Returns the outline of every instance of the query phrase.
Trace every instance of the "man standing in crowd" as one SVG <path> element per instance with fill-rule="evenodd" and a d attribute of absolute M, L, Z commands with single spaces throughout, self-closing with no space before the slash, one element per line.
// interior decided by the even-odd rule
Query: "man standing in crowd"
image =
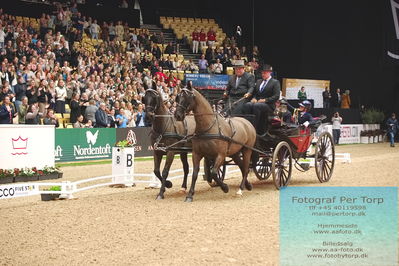
<path fill-rule="evenodd" d="M 246 98 L 248 98 L 254 89 L 255 84 L 255 80 L 254 76 L 246 72 L 245 71 L 245 66 L 243 60 L 236 60 L 233 66 L 236 74 L 230 77 L 224 97 L 228 99 L 227 103 L 228 105 L 229 113 L 237 115 L 238 114 L 243 114 L 243 107 L 247 100 Z"/>
<path fill-rule="evenodd" d="M 336 112 L 332 118 L 332 127 L 334 143 L 335 145 L 339 144 L 339 140 L 341 131 L 341 124 L 343 119 L 340 116 L 338 112 Z"/>
<path fill-rule="evenodd" d="M 193 33 L 192 34 L 192 46 L 193 44 L 192 51 L 195 55 L 196 54 L 198 53 L 198 49 L 199 45 L 200 35 L 198 31 L 198 29 L 195 29 Z"/>
<path fill-rule="evenodd" d="M 329 87 L 325 87 L 325 91 L 322 93 L 323 99 L 323 108 L 327 108 L 328 109 L 330 108 L 331 98 L 332 97 L 330 92 L 330 88 Z"/>
<path fill-rule="evenodd" d="M 96 123 L 95 126 L 99 128 L 103 128 L 108 127 L 110 126 L 108 122 L 108 117 L 106 111 L 106 104 L 102 102 L 100 104 L 100 108 L 96 111 L 95 116 Z"/>
<path fill-rule="evenodd" d="M 392 113 L 391 117 L 387 120 L 386 124 L 388 128 L 388 129 L 387 133 L 390 140 L 390 145 L 391 147 L 395 147 L 394 142 L 395 144 L 395 136 L 399 127 L 398 121 L 396 118 L 396 114 L 394 113 Z"/>
<path fill-rule="evenodd" d="M 333 102 L 333 106 L 337 108 L 341 108 L 341 93 L 339 88 L 337 88 L 335 93 L 334 94 L 333 98 L 332 96 Z"/>
<path fill-rule="evenodd" d="M 252 97 L 251 101 L 245 104 L 244 109 L 244 114 L 252 114 L 255 116 L 252 122 L 257 131 L 257 134 L 262 135 L 267 132 L 268 122 L 268 116 L 273 114 L 275 107 L 275 102 L 279 99 L 281 87 L 280 86 L 280 82 L 272 77 L 271 74 L 273 70 L 270 65 L 266 65 L 261 69 L 262 79 L 257 80 L 255 87 L 248 91 L 245 97 Z"/>

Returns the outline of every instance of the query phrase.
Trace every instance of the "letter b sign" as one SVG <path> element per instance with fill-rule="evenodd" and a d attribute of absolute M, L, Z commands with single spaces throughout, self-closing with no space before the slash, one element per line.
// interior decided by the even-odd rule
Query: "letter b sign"
<path fill-rule="evenodd" d="M 127 155 L 126 162 L 126 167 L 131 167 L 133 164 L 133 158 L 132 154 L 127 154 L 126 157 Z"/>

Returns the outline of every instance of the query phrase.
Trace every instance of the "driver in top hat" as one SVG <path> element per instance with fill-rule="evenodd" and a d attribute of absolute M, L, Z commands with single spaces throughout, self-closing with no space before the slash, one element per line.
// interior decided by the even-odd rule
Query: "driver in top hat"
<path fill-rule="evenodd" d="M 244 60 L 234 60 L 233 65 L 235 74 L 230 77 L 224 96 L 226 99 L 228 96 L 228 106 L 232 115 L 238 115 L 243 114 L 243 106 L 248 100 L 249 92 L 254 90 L 255 84 L 255 78 L 252 74 L 245 72 Z"/>
<path fill-rule="evenodd" d="M 281 88 L 280 86 L 280 82 L 272 77 L 271 75 L 273 71 L 272 67 L 269 65 L 264 65 L 261 70 L 262 75 L 262 79 L 257 80 L 255 87 L 251 90 L 245 96 L 252 100 L 246 103 L 243 108 L 244 114 L 250 114 L 254 115 L 254 119 L 251 121 L 256 129 L 257 130 L 257 134 L 261 135 L 266 134 L 269 122 L 268 117 L 273 115 L 275 108 L 275 104 L 278 99 L 279 101 Z"/>

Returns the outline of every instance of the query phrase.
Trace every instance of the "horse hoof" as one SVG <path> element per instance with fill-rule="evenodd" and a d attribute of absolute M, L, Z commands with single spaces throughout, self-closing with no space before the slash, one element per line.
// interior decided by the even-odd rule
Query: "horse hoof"
<path fill-rule="evenodd" d="M 215 182 L 208 182 L 209 186 L 212 187 L 216 187 L 219 185 Z"/>
<path fill-rule="evenodd" d="M 245 186 L 248 191 L 251 191 L 253 188 L 252 184 L 248 182 L 246 182 Z"/>
<path fill-rule="evenodd" d="M 185 194 L 186 192 L 186 188 L 182 188 L 184 187 L 180 188 L 179 192 L 180 190 L 180 193 Z"/>
<path fill-rule="evenodd" d="M 193 200 L 194 199 L 190 197 L 186 197 L 185 202 L 192 202 Z"/>
<path fill-rule="evenodd" d="M 239 189 L 236 193 L 236 195 L 242 196 L 243 194 L 241 189 Z"/>
<path fill-rule="evenodd" d="M 223 184 L 221 187 L 221 188 L 224 193 L 228 193 L 229 192 L 229 188 L 227 184 Z"/>
<path fill-rule="evenodd" d="M 167 180 L 165 183 L 165 187 L 168 188 L 172 188 L 173 185 L 172 182 Z"/>
<path fill-rule="evenodd" d="M 163 200 L 164 198 L 164 196 L 162 195 L 158 195 L 156 199 L 157 200 Z"/>

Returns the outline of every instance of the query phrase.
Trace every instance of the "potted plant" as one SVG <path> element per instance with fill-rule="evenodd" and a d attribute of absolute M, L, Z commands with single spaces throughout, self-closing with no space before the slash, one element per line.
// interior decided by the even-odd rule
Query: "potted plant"
<path fill-rule="evenodd" d="M 14 183 L 14 174 L 12 170 L 2 169 L 0 169 L 0 184 Z"/>
<path fill-rule="evenodd" d="M 45 166 L 42 170 L 43 175 L 39 175 L 39 180 L 44 180 L 55 179 L 62 178 L 63 177 L 63 173 L 57 167 L 53 167 Z"/>
<path fill-rule="evenodd" d="M 0 184 L 3 184 L 17 182 L 28 182 L 40 180 L 45 180 L 49 179 L 62 178 L 62 172 L 58 168 L 45 166 L 43 169 L 37 169 L 36 167 L 30 168 L 26 167 L 24 168 L 4 169 L 0 169 Z"/>
<path fill-rule="evenodd" d="M 47 201 L 54 200 L 58 198 L 59 198 L 60 194 L 61 193 L 56 193 L 52 194 L 41 194 L 41 200 L 43 201 Z M 48 189 L 45 190 L 47 191 L 61 191 L 61 186 L 53 186 Z"/>

